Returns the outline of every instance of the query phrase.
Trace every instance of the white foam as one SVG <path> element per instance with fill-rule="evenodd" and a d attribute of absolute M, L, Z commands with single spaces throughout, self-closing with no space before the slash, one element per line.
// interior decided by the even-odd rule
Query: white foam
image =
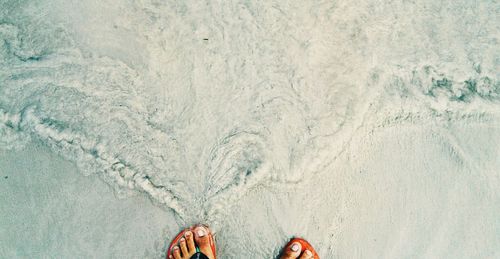
<path fill-rule="evenodd" d="M 449 131 L 450 125 L 466 123 L 494 126 L 499 125 L 500 87 L 498 71 L 493 4 L 483 2 L 473 6 L 466 0 L 439 4 L 431 0 L 420 3 L 386 3 L 364 1 L 354 4 L 348 1 L 316 3 L 300 1 L 208 3 L 196 1 L 101 1 L 97 2 L 45 0 L 22 3 L 10 1 L 0 20 L 0 148 L 19 149 L 31 141 L 41 143 L 66 159 L 75 163 L 83 174 L 99 176 L 112 186 L 120 197 L 143 193 L 156 205 L 173 211 L 183 222 L 206 221 L 220 227 L 223 219 L 241 224 L 231 209 L 240 206 L 243 200 L 263 198 L 254 192 L 275 190 L 274 200 L 258 203 L 260 210 L 279 207 L 277 200 L 297 195 L 300 202 L 309 200 L 297 190 L 315 192 L 330 197 L 311 201 L 310 210 L 330 204 L 319 216 L 307 215 L 312 226 L 326 231 L 322 245 L 332 247 L 328 234 L 340 229 L 341 215 L 334 206 L 341 206 L 340 198 L 328 196 L 333 182 L 351 183 L 332 171 L 341 158 L 346 163 L 372 153 L 348 154 L 364 145 L 364 136 L 376 135 L 378 131 L 428 127 L 437 137 L 426 143 L 443 142 L 441 147 L 452 149 L 458 161 L 486 174 L 492 173 L 464 149 Z M 334 224 L 325 219 L 328 212 L 336 218 Z M 323 254 L 333 255 L 334 251 L 324 249 Z M 266 211 L 271 218 L 280 213 Z"/>

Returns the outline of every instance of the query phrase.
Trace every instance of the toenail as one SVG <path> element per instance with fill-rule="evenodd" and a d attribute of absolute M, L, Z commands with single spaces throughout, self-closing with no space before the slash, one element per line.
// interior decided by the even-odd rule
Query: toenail
<path fill-rule="evenodd" d="M 308 256 L 312 256 L 312 252 L 308 250 L 305 250 L 305 252 Z"/>
<path fill-rule="evenodd" d="M 297 252 L 299 249 L 299 245 L 296 243 L 295 243 L 291 246 L 291 250 L 295 252 Z"/>
<path fill-rule="evenodd" d="M 181 237 L 180 242 L 185 242 L 185 240 L 186 239 L 182 238 Z"/>
<path fill-rule="evenodd" d="M 174 246 L 173 249 L 176 250 L 180 248 L 178 246 Z"/>
<path fill-rule="evenodd" d="M 192 233 L 190 231 L 186 231 L 188 232 L 185 232 L 185 236 L 188 237 L 190 237 Z"/>
<path fill-rule="evenodd" d="M 205 229 L 201 228 L 198 228 L 197 233 L 199 237 L 203 237 L 207 234 L 206 233 Z"/>

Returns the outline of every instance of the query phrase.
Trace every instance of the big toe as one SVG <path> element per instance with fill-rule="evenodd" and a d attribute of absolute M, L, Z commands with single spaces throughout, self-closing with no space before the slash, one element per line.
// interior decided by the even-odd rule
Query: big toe
<path fill-rule="evenodd" d="M 301 247 L 300 243 L 296 242 L 295 242 L 285 247 L 282 255 L 280 259 L 295 259 L 299 257 L 301 251 Z"/>
<path fill-rule="evenodd" d="M 209 231 L 208 229 L 202 226 L 199 226 L 194 229 L 195 234 L 195 241 L 201 252 L 211 259 L 215 258 L 212 251 L 210 238 Z"/>

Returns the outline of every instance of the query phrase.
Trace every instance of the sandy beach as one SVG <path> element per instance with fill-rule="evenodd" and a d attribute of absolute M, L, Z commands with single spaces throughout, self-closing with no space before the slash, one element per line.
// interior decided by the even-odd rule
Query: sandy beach
<path fill-rule="evenodd" d="M 494 1 L 297 1 L 168 1 L 138 0 L 69 1 L 55 0 L 29 1 L 0 0 L 0 213 L 0 258 L 164 258 L 169 241 L 181 228 L 197 223 L 209 224 L 216 234 L 218 258 L 275 258 L 291 236 L 308 238 L 322 258 L 500 258 L 500 102 L 498 24 L 499 5 Z"/>

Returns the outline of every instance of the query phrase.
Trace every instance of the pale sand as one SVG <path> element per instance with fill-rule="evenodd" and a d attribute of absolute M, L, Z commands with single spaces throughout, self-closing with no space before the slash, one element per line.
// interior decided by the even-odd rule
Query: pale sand
<path fill-rule="evenodd" d="M 497 3 L 489 1 L 430 1 L 409 2 L 349 1 L 252 1 L 244 2 L 158 1 L 66 1 L 58 0 L 26 1 L 0 0 L 0 167 L 2 191 L 0 195 L 0 257 L 108 257 L 157 258 L 164 256 L 166 242 L 184 226 L 200 222 L 209 224 L 217 234 L 220 258 L 272 258 L 293 234 L 309 238 L 323 258 L 492 258 L 500 256 L 500 193 L 500 99 Z"/>

